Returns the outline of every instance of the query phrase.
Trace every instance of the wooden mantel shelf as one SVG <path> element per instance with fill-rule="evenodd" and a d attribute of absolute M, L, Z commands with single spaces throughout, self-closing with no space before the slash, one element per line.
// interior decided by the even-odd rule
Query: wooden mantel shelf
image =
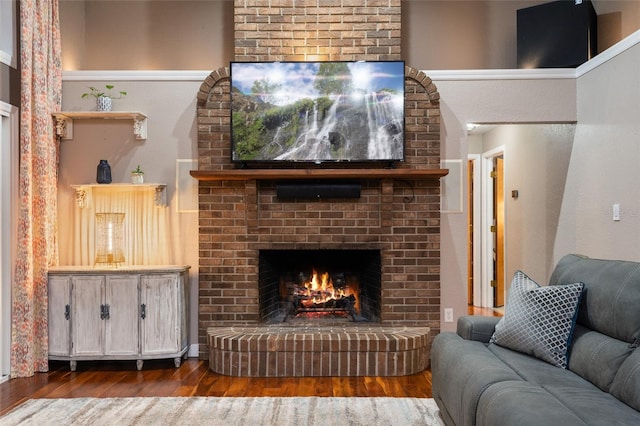
<path fill-rule="evenodd" d="M 430 179 L 440 179 L 448 174 L 449 169 L 285 169 L 238 169 L 234 170 L 206 171 L 190 170 L 191 176 L 201 181 L 235 181 L 258 180 L 291 180 L 314 179 L 417 179 L 421 180 Z"/>

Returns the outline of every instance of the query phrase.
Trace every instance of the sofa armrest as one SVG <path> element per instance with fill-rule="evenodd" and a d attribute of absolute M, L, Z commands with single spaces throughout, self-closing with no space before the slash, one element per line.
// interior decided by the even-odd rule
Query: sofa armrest
<path fill-rule="evenodd" d="M 486 343 L 488 343 L 495 330 L 495 326 L 500 319 L 500 317 L 479 316 L 471 316 L 460 316 L 457 322 L 457 334 L 464 339 Z"/>

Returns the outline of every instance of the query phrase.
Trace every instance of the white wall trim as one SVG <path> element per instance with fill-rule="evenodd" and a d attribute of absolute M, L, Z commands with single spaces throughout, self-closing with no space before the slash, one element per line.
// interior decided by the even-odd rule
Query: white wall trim
<path fill-rule="evenodd" d="M 423 70 L 424 73 L 434 81 L 461 81 L 484 80 L 531 80 L 554 79 L 574 79 L 576 76 L 575 69 L 557 68 L 559 69 L 525 69 L 471 70 Z"/>
<path fill-rule="evenodd" d="M 0 115 L 9 117 L 12 113 L 17 113 L 17 107 L 11 105 L 2 101 L 0 101 Z"/>
<path fill-rule="evenodd" d="M 640 29 L 609 48 L 584 64 L 580 65 L 576 70 L 576 77 L 579 77 L 585 74 L 633 47 L 640 42 Z"/>
<path fill-rule="evenodd" d="M 90 71 L 63 71 L 62 76 L 64 81 L 197 81 L 201 82 L 210 75 L 212 71 L 198 70 L 125 70 L 121 71 L 109 70 L 94 70 Z"/>
<path fill-rule="evenodd" d="M 0 50 L 0 62 L 5 64 L 14 68 L 16 67 L 16 62 L 13 55 L 9 53 L 2 50 Z"/>
<path fill-rule="evenodd" d="M 198 358 L 199 356 L 199 344 L 192 344 L 189 346 L 188 353 L 188 357 L 193 358 Z"/>
<path fill-rule="evenodd" d="M 64 81 L 202 81 L 210 75 L 212 71 L 200 70 L 127 70 L 118 71 L 114 70 L 92 70 L 90 71 L 63 71 L 62 76 Z M 572 79 L 576 77 L 576 69 L 505 69 L 503 70 L 428 70 L 423 72 L 435 81 L 459 80 L 463 81 L 480 80 L 509 80 Z"/>
<path fill-rule="evenodd" d="M 16 1 L 0 1 L 0 62 L 5 64 L 15 69 L 17 65 L 17 34 L 18 30 L 16 18 Z"/>

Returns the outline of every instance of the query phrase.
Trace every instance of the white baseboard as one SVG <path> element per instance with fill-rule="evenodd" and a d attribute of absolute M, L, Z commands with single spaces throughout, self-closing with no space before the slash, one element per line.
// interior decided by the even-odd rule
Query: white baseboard
<path fill-rule="evenodd" d="M 198 358 L 199 356 L 199 344 L 191 344 L 189 347 L 188 353 L 188 357 L 193 358 Z"/>

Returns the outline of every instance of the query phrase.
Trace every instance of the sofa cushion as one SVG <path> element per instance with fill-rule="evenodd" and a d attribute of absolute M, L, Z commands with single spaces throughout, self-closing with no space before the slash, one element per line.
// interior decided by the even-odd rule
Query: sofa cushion
<path fill-rule="evenodd" d="M 490 385 L 479 400 L 476 421 L 477 426 L 513 425 L 524 426 L 556 425 L 569 426 L 583 426 L 588 424 L 553 396 L 542 388 L 533 384 L 522 381 L 506 381 Z"/>
<path fill-rule="evenodd" d="M 477 426 L 488 425 L 613 425 L 635 425 L 640 424 L 640 413 L 634 410 L 607 393 L 601 391 L 595 387 L 587 388 L 578 388 L 568 385 L 539 386 L 533 383 L 520 381 L 511 382 L 507 381 L 490 385 L 482 395 L 478 404 Z"/>
<path fill-rule="evenodd" d="M 568 368 L 572 371 L 594 384 L 602 390 L 608 392 L 619 368 L 632 351 L 629 344 L 605 335 L 596 331 L 590 330 L 578 324 L 575 328 L 571 346 Z"/>
<path fill-rule="evenodd" d="M 610 391 L 612 395 L 639 411 L 640 411 L 640 348 L 636 348 L 633 353 L 629 356 L 621 366 L 612 384 Z"/>
<path fill-rule="evenodd" d="M 571 371 L 567 369 L 562 369 L 552 365 L 532 356 L 491 344 L 487 347 L 497 358 L 514 371 L 521 380 L 529 382 L 542 387 L 563 385 L 572 387 L 576 389 L 597 389 L 595 385 Z"/>
<path fill-rule="evenodd" d="M 618 425 L 640 425 L 640 413 L 628 405 L 619 400 L 609 393 L 603 392 L 595 387 L 591 389 L 577 389 L 574 387 L 566 385 L 557 385 L 553 386 L 545 386 L 544 389 L 552 395 L 561 403 L 590 425 L 605 425 L 609 426 Z"/>
<path fill-rule="evenodd" d="M 480 342 L 464 340 L 454 332 L 443 332 L 435 336 L 431 350 L 432 390 L 434 399 L 443 413 L 443 417 L 448 420 L 447 424 L 453 423 L 459 426 L 475 425 L 476 407 L 480 396 L 487 386 L 493 383 L 508 380 L 512 381 L 521 379 L 518 375 L 489 351 L 486 345 Z"/>
<path fill-rule="evenodd" d="M 499 321 L 491 338 L 492 343 L 534 356 L 558 367 L 567 368 L 568 350 L 583 287 L 582 283 L 575 283 L 558 286 L 548 286 L 542 287 L 521 271 L 516 271 L 513 278 L 506 304 L 504 317 Z"/>
<path fill-rule="evenodd" d="M 640 262 L 594 259 L 578 255 L 565 255 L 557 264 L 550 278 L 550 285 L 554 285 L 572 282 L 582 282 L 585 287 L 583 298 L 579 312 L 577 322 L 586 327 L 617 339 L 630 343 L 640 337 L 640 275 Z"/>

